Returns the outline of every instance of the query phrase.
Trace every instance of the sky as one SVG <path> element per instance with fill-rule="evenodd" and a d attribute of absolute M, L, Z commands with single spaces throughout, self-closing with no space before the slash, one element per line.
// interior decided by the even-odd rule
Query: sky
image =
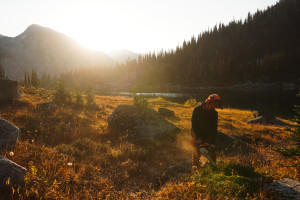
<path fill-rule="evenodd" d="M 12 37 L 19 35 L 31 24 L 38 24 L 42 26 L 48 27 L 71 37 L 84 46 L 91 49 L 102 51 L 106 53 L 118 49 L 128 49 L 136 53 L 158 52 L 162 50 L 167 50 L 174 49 L 185 40 L 188 41 L 193 35 L 197 36 L 202 32 L 220 23 L 226 24 L 233 20 L 245 19 L 249 12 L 253 14 L 258 10 L 263 10 L 272 5 L 276 4 L 279 0 L 0 0 L 0 34 Z"/>

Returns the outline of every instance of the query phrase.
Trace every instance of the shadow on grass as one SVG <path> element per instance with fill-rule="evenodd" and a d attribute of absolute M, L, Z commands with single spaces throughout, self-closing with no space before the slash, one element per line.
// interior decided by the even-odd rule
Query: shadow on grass
<path fill-rule="evenodd" d="M 266 177 L 261 173 L 256 172 L 254 168 L 250 166 L 246 166 L 239 164 L 226 163 L 228 164 L 218 163 L 218 168 L 214 168 L 207 166 L 200 171 L 202 172 L 197 172 L 192 175 L 189 179 L 196 185 L 206 185 L 205 190 L 203 187 L 199 187 L 199 193 L 208 193 L 214 198 L 218 197 L 245 198 L 259 192 L 262 188 L 265 182 L 269 182 L 271 181 L 269 177 Z"/>

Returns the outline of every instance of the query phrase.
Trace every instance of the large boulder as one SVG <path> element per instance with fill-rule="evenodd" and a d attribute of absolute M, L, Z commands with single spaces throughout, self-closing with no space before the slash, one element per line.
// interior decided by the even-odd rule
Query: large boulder
<path fill-rule="evenodd" d="M 36 108 L 40 110 L 52 112 L 53 111 L 57 108 L 56 107 L 54 103 L 55 102 L 44 102 L 42 103 L 38 103 L 36 106 Z"/>
<path fill-rule="evenodd" d="M 164 108 L 159 108 L 158 111 L 160 114 L 166 117 L 175 117 L 175 114 L 173 110 L 171 110 Z"/>
<path fill-rule="evenodd" d="M 275 119 L 271 119 L 269 122 L 269 124 L 281 126 L 287 126 L 285 125 L 287 124 L 282 121 L 278 119 L 274 118 Z"/>
<path fill-rule="evenodd" d="M 253 111 L 253 119 L 247 120 L 247 123 L 250 124 L 269 124 L 283 126 L 285 125 L 285 123 L 275 118 L 275 117 L 272 113 L 265 111 Z"/>
<path fill-rule="evenodd" d="M 164 134 L 176 131 L 178 128 L 173 124 L 162 117 L 158 112 L 153 109 L 149 108 L 140 108 L 136 106 L 132 105 L 119 105 L 114 111 L 107 119 L 109 127 L 111 130 L 126 134 L 128 133 L 131 136 L 133 136 L 145 138 L 149 138 L 159 136 L 163 136 Z"/>
<path fill-rule="evenodd" d="M 0 78 L 0 100 L 8 100 L 21 97 L 20 96 L 20 93 L 18 87 L 18 83 L 19 82 L 15 81 L 5 78 Z"/>
<path fill-rule="evenodd" d="M 228 156 L 241 155 L 246 156 L 252 154 L 260 155 L 259 154 L 259 153 L 247 143 L 239 139 L 229 135 L 225 134 L 221 132 L 217 132 L 216 139 L 216 147 L 218 152 L 221 152 Z"/>
<path fill-rule="evenodd" d="M 261 116 L 257 117 L 253 119 L 247 120 L 247 123 L 250 124 L 267 124 L 267 120 L 266 119 L 264 116 Z"/>
<path fill-rule="evenodd" d="M 266 120 L 268 121 L 275 118 L 275 117 L 272 113 L 265 111 L 255 110 L 257 111 L 253 111 L 252 113 L 254 118 L 262 116 L 265 117 Z"/>
<path fill-rule="evenodd" d="M 276 181 L 271 184 L 270 185 L 269 189 L 274 193 L 275 193 L 280 196 L 278 199 L 287 200 L 299 200 L 300 198 L 300 182 L 292 179 L 286 178 L 282 178 L 284 179 L 278 180 Z"/>
<path fill-rule="evenodd" d="M 17 142 L 21 136 L 21 132 L 19 128 L 6 120 L 0 118 L 0 150 L 7 150 L 13 148 L 17 143 Z"/>
<path fill-rule="evenodd" d="M 0 156 L 0 186 L 5 186 L 9 183 L 10 185 L 21 184 L 24 180 L 24 178 L 27 172 L 27 170 L 23 167 L 17 164 L 12 161 Z"/>

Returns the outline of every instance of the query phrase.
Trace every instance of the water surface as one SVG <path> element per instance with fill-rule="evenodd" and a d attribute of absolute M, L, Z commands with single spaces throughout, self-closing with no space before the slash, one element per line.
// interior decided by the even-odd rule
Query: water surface
<path fill-rule="evenodd" d="M 281 117 L 290 118 L 294 116 L 293 105 L 300 105 L 300 98 L 295 96 L 298 92 L 298 90 L 271 89 L 263 90 L 244 90 L 222 89 L 203 89 L 198 91 L 175 93 L 136 93 L 136 95 L 143 96 L 151 98 L 161 97 L 171 101 L 179 103 L 183 103 L 190 98 L 194 98 L 198 101 L 203 101 L 211 94 L 216 93 L 220 95 L 222 99 L 224 107 L 231 108 L 245 109 L 256 110 L 262 110 L 269 111 Z M 118 96 L 132 96 L 133 94 L 129 92 L 116 92 L 114 93 L 110 93 L 105 95 Z"/>

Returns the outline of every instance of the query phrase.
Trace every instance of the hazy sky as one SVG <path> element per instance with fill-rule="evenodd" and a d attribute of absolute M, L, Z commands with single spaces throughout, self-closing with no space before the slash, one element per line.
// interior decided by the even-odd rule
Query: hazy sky
<path fill-rule="evenodd" d="M 226 24 L 234 19 L 243 19 L 247 16 L 248 12 L 253 13 L 258 9 L 263 10 L 279 1 L 277 0 L 0 0 L 0 34 L 13 37 L 23 32 L 30 24 L 37 24 L 48 27 L 65 34 L 73 38 L 86 47 L 106 52 L 116 49 L 126 48 L 137 53 L 174 49 L 179 44 L 181 45 L 184 40 L 189 40 L 193 35 L 197 36 L 198 34 L 220 22 Z"/>

